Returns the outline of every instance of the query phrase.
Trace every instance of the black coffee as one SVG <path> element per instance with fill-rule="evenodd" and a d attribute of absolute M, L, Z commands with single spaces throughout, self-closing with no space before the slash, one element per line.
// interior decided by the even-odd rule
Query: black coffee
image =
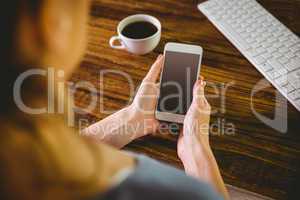
<path fill-rule="evenodd" d="M 122 34 L 127 37 L 129 38 L 136 39 L 141 39 L 149 37 L 155 34 L 158 30 L 156 26 L 149 22 L 143 21 L 137 21 L 139 22 L 134 22 L 130 24 L 129 24 L 122 30 Z"/>

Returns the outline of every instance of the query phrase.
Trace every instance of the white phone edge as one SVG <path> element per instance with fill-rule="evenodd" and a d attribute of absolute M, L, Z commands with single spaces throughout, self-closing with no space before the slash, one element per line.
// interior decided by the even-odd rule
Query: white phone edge
<path fill-rule="evenodd" d="M 179 43 L 170 42 L 165 45 L 164 54 L 164 56 L 166 51 L 170 51 L 186 53 L 196 54 L 200 55 L 198 67 L 197 77 L 199 77 L 200 76 L 201 66 L 203 54 L 203 50 L 201 46 L 191 45 Z M 171 113 L 157 111 L 157 107 L 156 106 L 155 116 L 157 120 L 171 122 L 176 123 L 183 124 L 185 116 L 186 115 L 183 115 Z M 160 77 L 160 81 L 161 83 L 162 76 Z"/>

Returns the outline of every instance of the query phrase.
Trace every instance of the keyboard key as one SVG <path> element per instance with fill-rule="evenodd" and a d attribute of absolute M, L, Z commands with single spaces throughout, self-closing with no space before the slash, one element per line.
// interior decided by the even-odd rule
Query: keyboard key
<path fill-rule="evenodd" d="M 247 52 L 253 57 L 257 57 L 255 56 L 261 55 L 254 49 L 249 49 Z"/>
<path fill-rule="evenodd" d="M 275 81 L 275 83 L 279 85 L 280 87 L 284 87 L 284 86 L 288 85 L 288 81 L 286 76 L 284 76 L 277 78 Z"/>
<path fill-rule="evenodd" d="M 287 41 L 287 43 L 286 41 L 284 45 L 289 48 L 290 47 L 294 45 L 296 43 L 294 41 L 290 40 Z"/>
<path fill-rule="evenodd" d="M 256 40 L 252 38 L 248 38 L 247 37 L 246 42 L 250 44 L 256 41 Z"/>
<path fill-rule="evenodd" d="M 300 89 L 296 90 L 288 94 L 289 97 L 293 100 L 299 99 L 300 97 Z"/>
<path fill-rule="evenodd" d="M 246 23 L 241 24 L 241 26 L 243 29 L 248 27 L 250 24 L 246 22 Z"/>
<path fill-rule="evenodd" d="M 276 51 L 277 51 L 277 49 L 273 47 L 271 47 L 267 49 L 268 52 L 272 54 L 273 53 Z"/>
<path fill-rule="evenodd" d="M 300 46 L 296 44 L 297 45 L 295 45 L 291 47 L 290 48 L 291 51 L 295 53 L 295 52 L 300 51 Z"/>
<path fill-rule="evenodd" d="M 268 48 L 272 46 L 272 44 L 267 41 L 264 41 L 262 44 L 263 47 L 267 49 Z"/>
<path fill-rule="evenodd" d="M 286 84 L 288 85 L 283 86 L 283 90 L 287 93 L 290 93 L 296 90 L 295 89 L 291 84 Z"/>
<path fill-rule="evenodd" d="M 258 18 L 257 21 L 257 22 L 261 23 L 265 21 L 265 20 L 264 16 L 262 16 Z"/>
<path fill-rule="evenodd" d="M 274 36 L 278 38 L 278 37 L 283 35 L 283 32 L 279 31 L 275 32 L 274 31 L 273 36 Z"/>
<path fill-rule="evenodd" d="M 254 50 L 255 49 L 262 46 L 261 45 L 261 44 L 255 41 L 255 42 L 252 43 L 251 46 Z"/>
<path fill-rule="evenodd" d="M 272 71 L 267 72 L 267 76 L 268 74 L 271 79 L 276 79 L 280 77 L 280 75 L 276 70 L 272 70 Z"/>
<path fill-rule="evenodd" d="M 272 55 L 268 52 L 266 52 L 260 56 L 265 57 L 263 58 L 268 59 L 272 58 Z"/>
<path fill-rule="evenodd" d="M 266 40 L 270 43 L 273 43 L 277 41 L 277 38 L 275 37 L 271 37 Z"/>
<path fill-rule="evenodd" d="M 279 51 L 281 53 L 285 53 L 289 51 L 290 50 L 286 47 L 284 46 L 280 48 Z"/>
<path fill-rule="evenodd" d="M 281 75 L 285 75 L 286 76 L 288 72 L 288 70 L 284 68 L 282 68 L 276 71 Z"/>
<path fill-rule="evenodd" d="M 282 67 L 281 69 L 277 70 L 279 74 L 283 75 L 287 75 L 288 74 L 288 70 Z"/>
<path fill-rule="evenodd" d="M 249 37 L 250 37 L 250 36 L 249 32 L 245 32 L 241 33 L 241 36 L 245 39 Z"/>
<path fill-rule="evenodd" d="M 278 60 L 281 64 L 285 64 L 290 60 L 288 59 L 284 56 L 280 57 Z"/>
<path fill-rule="evenodd" d="M 268 32 L 265 32 L 262 34 L 263 36 L 268 38 L 272 36 L 272 34 Z"/>
<path fill-rule="evenodd" d="M 291 59 L 295 57 L 296 55 L 291 52 L 289 52 L 285 54 L 285 58 L 286 57 L 289 59 Z"/>
<path fill-rule="evenodd" d="M 276 51 L 277 52 L 272 53 L 272 56 L 275 58 L 279 58 L 283 55 L 281 54 Z"/>
<path fill-rule="evenodd" d="M 297 89 L 300 89 L 300 67 L 298 70 L 290 72 L 288 75 L 288 80 L 293 87 Z"/>
<path fill-rule="evenodd" d="M 280 48 L 284 46 L 284 44 L 276 39 L 273 44 L 274 47 L 279 49 Z"/>
<path fill-rule="evenodd" d="M 276 79 L 280 77 L 281 76 L 278 71 L 275 71 L 274 74 L 274 78 L 272 79 Z"/>
<path fill-rule="evenodd" d="M 249 19 L 245 21 L 249 24 L 255 23 L 254 22 L 256 21 L 252 18 Z"/>
<path fill-rule="evenodd" d="M 294 42 L 299 42 L 299 40 L 298 36 L 294 35 L 296 34 L 291 34 L 289 37 L 290 40 Z"/>
<path fill-rule="evenodd" d="M 287 63 L 286 66 L 289 71 L 293 71 L 297 69 L 300 69 L 300 58 L 295 58 L 297 59 L 291 59 L 291 62 Z"/>
<path fill-rule="evenodd" d="M 266 51 L 266 49 L 262 47 L 260 47 L 255 50 L 260 54 L 267 52 Z"/>
<path fill-rule="evenodd" d="M 257 56 L 255 59 L 255 60 L 258 65 L 262 64 L 266 62 L 266 59 L 261 56 Z"/>
<path fill-rule="evenodd" d="M 269 62 L 268 63 L 276 70 L 281 70 L 279 69 L 283 68 L 282 64 L 281 64 L 277 61 L 275 59 L 271 59 L 267 61 Z"/>
<path fill-rule="evenodd" d="M 259 33 L 255 31 L 255 32 L 250 33 L 251 35 L 251 37 L 256 38 L 261 34 Z"/>
<path fill-rule="evenodd" d="M 249 27 L 245 30 L 249 33 L 251 33 L 256 29 L 251 26 L 252 27 Z"/>
<path fill-rule="evenodd" d="M 231 26 L 235 29 L 240 29 L 241 27 L 241 26 L 238 22 L 234 22 L 236 23 Z M 245 30 L 244 29 L 244 31 L 245 31 Z"/>
<path fill-rule="evenodd" d="M 266 63 L 262 64 L 264 65 L 261 65 L 263 69 L 264 72 L 267 72 L 273 70 L 273 68 L 270 64 Z"/>
<path fill-rule="evenodd" d="M 273 33 L 277 31 L 277 30 L 276 26 L 272 25 L 272 26 L 268 28 L 268 32 Z"/>
<path fill-rule="evenodd" d="M 263 25 L 264 27 L 268 27 L 272 24 L 268 21 L 264 22 L 263 21 Z"/>
<path fill-rule="evenodd" d="M 264 43 L 262 42 L 267 41 L 268 38 L 266 38 L 261 35 L 259 36 L 261 37 L 256 37 L 256 41 L 260 43 Z"/>

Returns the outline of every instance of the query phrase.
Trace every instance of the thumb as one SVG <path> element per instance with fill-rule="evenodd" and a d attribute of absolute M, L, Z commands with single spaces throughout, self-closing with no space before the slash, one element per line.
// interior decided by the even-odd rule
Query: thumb
<path fill-rule="evenodd" d="M 183 158 L 184 156 L 184 139 L 183 130 L 181 130 L 177 141 L 177 155 L 180 157 L 178 158 Z"/>
<path fill-rule="evenodd" d="M 197 80 L 197 81 L 194 86 L 193 93 L 193 100 L 197 102 L 198 101 L 203 98 L 205 98 L 204 93 L 204 88 L 206 84 L 203 80 Z"/>

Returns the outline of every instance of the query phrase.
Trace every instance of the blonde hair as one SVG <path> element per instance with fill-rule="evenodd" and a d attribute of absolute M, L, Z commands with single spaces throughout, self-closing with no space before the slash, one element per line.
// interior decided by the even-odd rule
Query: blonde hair
<path fill-rule="evenodd" d="M 42 116 L 34 117 L 18 113 L 13 102 L 12 91 L 13 84 L 22 68 L 13 62 L 13 58 L 16 52 L 14 48 L 15 31 L 19 18 L 19 14 L 24 5 L 28 8 L 33 18 L 37 14 L 41 5 L 46 0 L 10 0 L 0 7 L 0 25 L 6 29 L 0 33 L 0 90 L 2 93 L 0 100 L 0 128 L 1 138 L 0 143 L 1 147 L 0 154 L 0 199 L 83 199 L 99 192 L 99 181 L 101 178 L 101 159 L 100 146 L 96 144 L 92 144 L 80 137 L 74 129 L 67 128 L 62 117 L 56 116 Z"/>
<path fill-rule="evenodd" d="M 76 134 L 74 130 L 66 128 L 60 119 L 49 118 L 45 117 L 32 123 L 32 121 L 28 121 L 24 118 L 14 123 L 7 121 L 6 125 L 0 129 L 2 136 L 0 142 L 1 147 L 0 154 L 0 166 L 1 184 L 0 188 L 2 199 L 83 199 L 95 195 L 99 190 L 99 180 L 102 172 L 98 170 L 101 168 L 99 146 L 88 142 Z M 40 123 L 43 119 L 44 123 Z"/>

